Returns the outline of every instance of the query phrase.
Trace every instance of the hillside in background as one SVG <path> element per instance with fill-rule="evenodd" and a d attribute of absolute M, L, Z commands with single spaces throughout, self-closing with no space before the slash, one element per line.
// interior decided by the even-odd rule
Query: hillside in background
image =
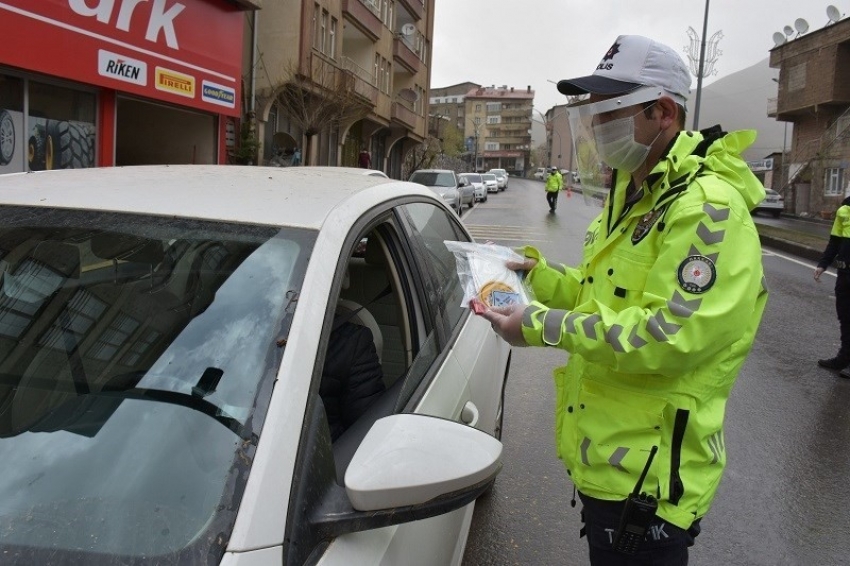
<path fill-rule="evenodd" d="M 750 67 L 703 85 L 699 121 L 700 130 L 719 123 L 726 131 L 745 129 L 755 129 L 759 134 L 754 144 L 743 156 L 748 160 L 756 160 L 764 158 L 774 152 L 781 152 L 783 148 L 784 123 L 767 116 L 767 100 L 777 96 L 777 84 L 771 79 L 778 78 L 778 69 L 773 69 L 768 66 L 768 58 Z M 692 114 L 695 110 L 696 80 L 695 78 L 688 106 L 689 117 L 687 123 L 689 129 L 692 125 Z M 789 122 L 786 149 L 790 149 L 792 126 Z"/>

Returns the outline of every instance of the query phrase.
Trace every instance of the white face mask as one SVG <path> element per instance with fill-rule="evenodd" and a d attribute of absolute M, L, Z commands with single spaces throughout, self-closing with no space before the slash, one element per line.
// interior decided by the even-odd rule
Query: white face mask
<path fill-rule="evenodd" d="M 632 173 L 638 169 L 645 161 L 654 143 L 661 134 L 661 131 L 649 145 L 644 145 L 634 139 L 634 117 L 645 111 L 642 110 L 633 116 L 614 120 L 603 123 L 593 125 L 593 132 L 598 153 L 603 162 L 612 168 Z"/>

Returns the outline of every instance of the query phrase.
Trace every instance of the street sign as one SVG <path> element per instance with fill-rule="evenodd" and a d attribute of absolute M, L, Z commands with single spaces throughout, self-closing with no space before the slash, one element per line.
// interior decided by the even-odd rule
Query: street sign
<path fill-rule="evenodd" d="M 774 158 L 768 158 L 760 160 L 748 161 L 747 160 L 747 164 L 752 172 L 767 171 L 773 170 L 774 162 Z"/>

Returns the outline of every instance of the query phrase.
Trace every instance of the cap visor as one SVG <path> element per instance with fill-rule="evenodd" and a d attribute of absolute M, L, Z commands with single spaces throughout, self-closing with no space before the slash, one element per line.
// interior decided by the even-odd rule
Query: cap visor
<path fill-rule="evenodd" d="M 576 95 L 588 93 L 602 95 L 613 95 L 626 93 L 636 89 L 644 85 L 636 83 L 625 82 L 596 75 L 567 80 L 562 80 L 557 83 L 557 88 L 559 92 L 565 95 Z"/>

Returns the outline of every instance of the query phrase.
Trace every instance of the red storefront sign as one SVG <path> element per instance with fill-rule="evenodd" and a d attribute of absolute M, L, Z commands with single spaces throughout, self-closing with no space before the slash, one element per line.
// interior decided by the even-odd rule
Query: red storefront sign
<path fill-rule="evenodd" d="M 243 12 L 224 0 L 0 0 L 0 23 L 4 48 L 0 49 L 0 63 L 218 113 L 236 116 L 240 113 Z"/>

